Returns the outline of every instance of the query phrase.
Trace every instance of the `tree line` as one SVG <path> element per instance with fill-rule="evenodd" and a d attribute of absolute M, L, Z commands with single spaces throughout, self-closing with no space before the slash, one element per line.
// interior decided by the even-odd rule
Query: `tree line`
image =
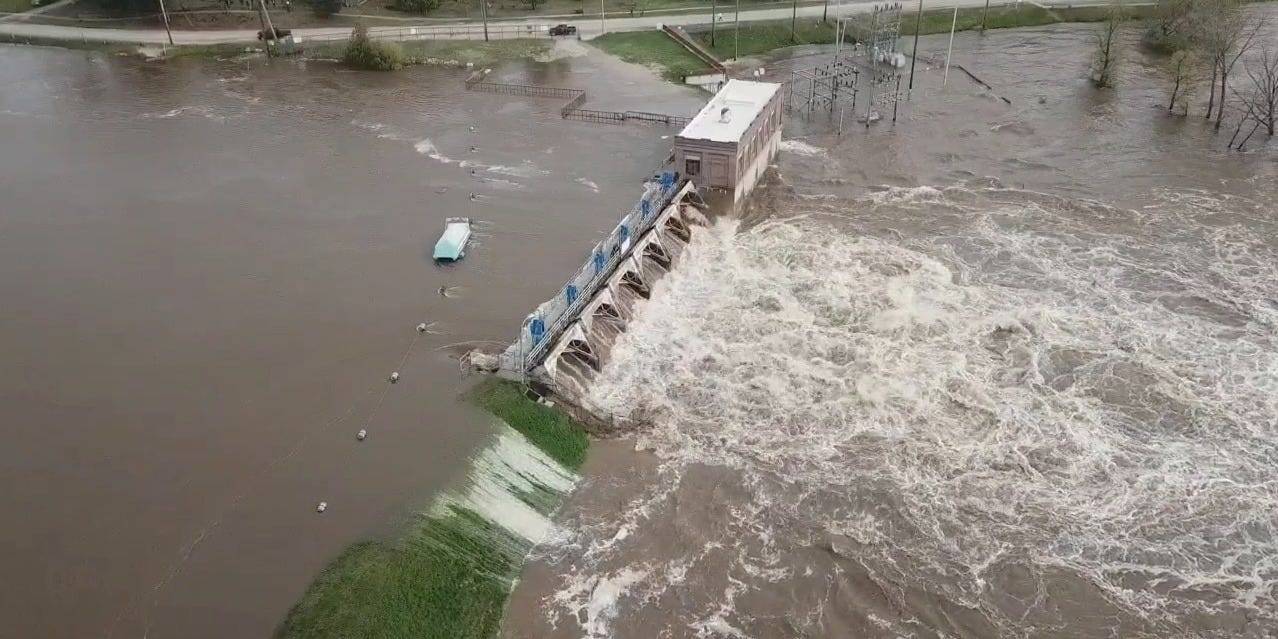
<path fill-rule="evenodd" d="M 1163 66 L 1169 82 L 1167 112 L 1188 118 L 1196 91 L 1207 88 L 1202 117 L 1211 122 L 1218 132 L 1229 118 L 1233 118 L 1234 131 L 1228 146 L 1241 150 L 1258 131 L 1272 137 L 1278 124 L 1278 48 L 1261 37 L 1267 21 L 1264 13 L 1247 11 L 1240 0 L 1159 0 L 1146 24 L 1141 40 L 1143 46 L 1167 56 Z M 1119 22 L 1125 18 L 1120 4 L 1111 5 L 1110 16 L 1097 32 L 1091 79 L 1097 87 L 1111 87 L 1119 55 L 1115 40 Z"/>

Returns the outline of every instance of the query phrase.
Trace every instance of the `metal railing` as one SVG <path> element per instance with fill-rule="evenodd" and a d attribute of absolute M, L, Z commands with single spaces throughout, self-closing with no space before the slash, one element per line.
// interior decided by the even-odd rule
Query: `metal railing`
<path fill-rule="evenodd" d="M 620 123 L 634 121 L 664 124 L 670 126 L 686 126 L 692 118 L 683 116 L 637 111 L 606 111 L 580 108 L 587 98 L 586 92 L 580 89 L 548 86 L 488 82 L 481 80 L 485 75 L 481 72 L 474 72 L 465 81 L 466 90 L 507 95 L 560 98 L 569 99 L 567 103 L 560 108 L 560 115 L 564 119 L 601 123 Z"/>
<path fill-rule="evenodd" d="M 596 245 L 576 275 L 563 285 L 555 296 L 541 305 L 526 319 L 514 344 L 501 355 L 500 365 L 502 369 L 514 373 L 521 378 L 544 357 L 547 351 L 611 275 L 619 263 L 630 256 L 634 241 L 648 232 L 662 213 L 682 190 L 687 181 L 676 182 L 672 173 L 664 173 L 662 181 L 646 181 L 644 196 L 627 212 L 606 239 Z M 540 322 L 541 333 L 533 333 L 534 322 Z"/>

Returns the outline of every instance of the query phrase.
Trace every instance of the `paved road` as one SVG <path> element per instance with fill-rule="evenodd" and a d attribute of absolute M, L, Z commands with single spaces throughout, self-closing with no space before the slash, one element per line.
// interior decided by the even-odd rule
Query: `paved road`
<path fill-rule="evenodd" d="M 24 42 L 28 39 L 56 41 L 150 45 L 166 45 L 168 41 L 163 29 L 108 29 L 17 23 L 0 24 L 0 41 Z M 424 22 L 419 26 L 408 25 L 370 28 L 370 33 L 383 38 L 414 39 L 429 33 L 440 39 L 475 39 L 481 36 L 482 23 L 461 22 L 443 26 L 438 23 Z M 710 12 L 673 15 L 612 18 L 606 20 L 605 31 L 639 31 L 657 29 L 663 24 L 682 25 L 709 23 Z M 207 31 L 174 31 L 173 38 L 177 45 L 203 45 L 256 42 L 256 30 L 211 30 Z M 577 26 L 582 39 L 590 39 L 602 33 L 599 17 L 577 17 L 565 20 L 547 20 L 548 15 L 531 18 L 490 22 L 490 29 L 512 29 L 561 22 Z M 293 33 L 304 40 L 345 39 L 350 33 L 350 26 L 294 29 Z M 741 21 L 783 20 L 791 17 L 791 7 L 741 11 Z M 984 6 L 986 0 L 940 0 L 926 4 L 929 9 Z M 813 17 L 822 15 L 822 5 L 798 6 L 798 16 Z M 875 2 L 844 4 L 844 10 L 850 13 L 870 11 Z M 1036 4 L 1065 5 L 1069 0 L 1055 0 Z M 730 11 L 720 11 L 720 20 L 733 18 Z"/>

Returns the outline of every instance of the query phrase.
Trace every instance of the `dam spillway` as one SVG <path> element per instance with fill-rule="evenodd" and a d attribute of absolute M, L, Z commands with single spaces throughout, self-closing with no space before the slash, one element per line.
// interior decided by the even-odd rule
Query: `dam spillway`
<path fill-rule="evenodd" d="M 538 383 L 564 396 L 577 397 L 606 359 L 612 345 L 661 277 L 670 271 L 690 239 L 695 227 L 707 224 L 706 207 L 694 183 L 667 171 L 645 185 L 644 194 L 631 210 L 624 215 L 610 234 L 593 248 L 588 259 L 551 299 L 547 300 L 523 320 L 518 337 L 493 361 L 473 360 L 477 367 L 516 381 Z"/>
<path fill-rule="evenodd" d="M 779 84 L 729 79 L 675 138 L 666 170 L 644 183 L 644 193 L 606 238 L 595 246 L 586 261 L 555 295 L 526 317 L 514 342 L 498 356 L 473 354 L 468 358 L 471 366 L 520 382 L 534 384 L 565 399 L 581 399 L 590 381 L 601 369 L 619 335 L 624 332 L 661 277 L 670 272 L 692 237 L 694 227 L 706 225 L 709 208 L 701 193 L 715 193 L 715 201 L 725 203 L 727 213 L 740 209 L 780 147 L 783 102 Z"/>

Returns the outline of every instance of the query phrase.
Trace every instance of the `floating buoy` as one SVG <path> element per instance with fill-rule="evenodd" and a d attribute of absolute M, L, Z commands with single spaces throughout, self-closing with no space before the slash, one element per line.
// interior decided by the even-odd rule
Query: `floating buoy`
<path fill-rule="evenodd" d="M 327 507 L 327 503 L 323 501 L 320 501 L 316 508 L 316 513 L 322 513 L 326 511 Z"/>
<path fill-rule="evenodd" d="M 427 324 L 423 322 L 424 323 L 419 323 L 416 328 L 417 332 L 422 333 L 426 332 L 427 328 Z"/>
<path fill-rule="evenodd" d="M 471 193 L 470 196 L 470 200 L 474 201 L 478 200 L 478 196 L 474 193 Z"/>
<path fill-rule="evenodd" d="M 397 372 L 392 372 L 392 373 L 389 378 L 390 383 L 392 383 L 392 384 L 397 382 L 399 378 L 399 373 Z"/>
<path fill-rule="evenodd" d="M 358 441 L 363 441 L 366 439 L 367 433 L 366 429 L 362 429 L 357 432 L 356 437 Z"/>
<path fill-rule="evenodd" d="M 469 127 L 469 132 L 474 133 L 478 132 L 477 131 L 476 127 L 472 125 L 470 126 Z"/>
<path fill-rule="evenodd" d="M 478 151 L 478 147 L 473 145 L 470 148 L 470 152 L 472 152 L 473 153 Z"/>

